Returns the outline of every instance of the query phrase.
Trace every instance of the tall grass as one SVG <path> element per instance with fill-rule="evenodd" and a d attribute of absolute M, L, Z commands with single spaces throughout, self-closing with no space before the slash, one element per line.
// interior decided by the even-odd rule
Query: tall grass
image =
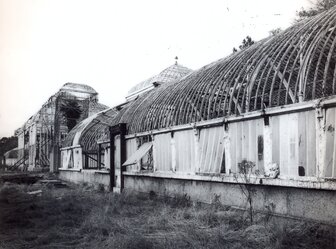
<path fill-rule="evenodd" d="M 335 228 L 313 223 L 296 222 L 289 220 L 280 225 L 275 219 L 265 223 L 261 221 L 251 226 L 241 211 L 235 211 L 216 202 L 211 205 L 193 203 L 187 195 L 179 195 L 172 198 L 167 196 L 158 196 L 153 192 L 149 194 L 134 194 L 127 191 L 120 195 L 99 191 L 95 191 L 87 187 L 74 186 L 67 189 L 55 189 L 36 184 L 30 186 L 22 185 L 5 185 L 0 188 L 0 248 L 335 248 Z M 38 189 L 43 189 L 42 196 L 31 196 L 26 192 Z"/>

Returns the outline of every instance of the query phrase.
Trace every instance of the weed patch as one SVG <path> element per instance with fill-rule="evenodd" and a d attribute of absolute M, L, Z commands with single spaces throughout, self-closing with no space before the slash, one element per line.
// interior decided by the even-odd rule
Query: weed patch
<path fill-rule="evenodd" d="M 55 188 L 48 186 L 37 185 L 23 185 L 7 184 L 0 186 L 0 248 L 122 248 L 335 248 L 335 228 L 316 224 L 290 221 L 280 226 L 275 221 L 265 222 L 256 222 L 251 226 L 240 211 L 233 210 L 220 204 L 219 196 L 215 198 L 211 205 L 193 203 L 187 195 L 165 196 L 159 196 L 154 193 L 137 195 L 129 192 L 114 194 L 99 189 L 95 190 L 86 186 L 73 186 L 67 189 Z M 42 196 L 29 195 L 28 191 L 34 191 L 42 189 Z"/>

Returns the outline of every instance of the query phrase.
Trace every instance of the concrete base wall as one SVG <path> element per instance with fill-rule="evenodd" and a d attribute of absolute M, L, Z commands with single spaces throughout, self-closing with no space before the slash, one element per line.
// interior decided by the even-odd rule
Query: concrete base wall
<path fill-rule="evenodd" d="M 90 170 L 75 171 L 65 170 L 61 170 L 63 171 L 59 171 L 59 178 L 63 180 L 72 182 L 77 183 L 85 183 L 98 187 L 99 185 L 103 185 L 107 189 L 109 188 L 110 182 L 110 177 L 108 172 L 101 172 Z"/>
<path fill-rule="evenodd" d="M 253 202 L 254 210 L 266 212 L 271 212 L 283 216 L 307 219 L 336 225 L 336 191 L 293 188 L 276 186 L 271 186 L 253 185 L 252 189 L 254 193 Z M 212 203 L 216 197 L 225 205 L 246 208 L 247 204 L 246 198 L 242 193 L 239 184 L 213 182 L 190 180 L 155 178 L 143 176 L 128 176 L 125 177 L 125 188 L 135 191 L 144 192 L 153 191 L 160 195 L 166 194 L 170 196 L 181 194 L 185 194 L 190 195 L 191 199 L 207 203 Z"/>
<path fill-rule="evenodd" d="M 324 223 L 336 225 L 336 191 L 332 190 L 323 190 L 300 188 L 278 186 L 250 185 L 253 192 L 253 202 L 254 210 L 265 212 L 271 212 L 282 216 L 299 218 L 318 221 Z M 243 194 L 239 185 L 234 183 L 204 181 L 200 180 L 184 179 L 172 179 L 134 175 L 125 175 L 124 181 L 126 189 L 130 191 L 143 192 L 148 192 L 153 191 L 159 195 L 166 195 L 170 196 L 186 194 L 193 200 L 207 203 L 211 203 L 216 199 L 220 200 L 222 204 L 242 208 L 247 208 L 247 203 L 246 198 Z M 75 171 L 60 171 L 59 176 L 61 179 L 77 183 L 86 183 L 97 186 L 102 184 L 109 189 L 109 175 L 107 172 L 103 173 L 90 170 L 82 170 L 81 172 Z"/>

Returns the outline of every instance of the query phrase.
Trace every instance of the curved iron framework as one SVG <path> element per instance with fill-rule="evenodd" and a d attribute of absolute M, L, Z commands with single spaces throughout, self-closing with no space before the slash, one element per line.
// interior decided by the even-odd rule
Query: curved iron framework
<path fill-rule="evenodd" d="M 128 123 L 128 134 L 217 118 L 232 115 L 237 115 L 270 107 L 280 106 L 335 95 L 336 89 L 336 7 L 329 11 L 297 24 L 275 36 L 267 38 L 242 51 L 208 65 L 173 83 L 164 85 L 143 98 L 138 99 L 125 113 L 122 118 L 124 122 Z"/>
<path fill-rule="evenodd" d="M 336 94 L 336 6 L 334 8 L 310 19 L 302 21 L 277 35 L 265 39 L 244 50 L 217 61 L 191 73 L 179 80 L 165 84 L 141 96 L 126 106 L 119 113 L 114 113 L 113 118 L 104 121 L 112 126 L 121 122 L 127 123 L 128 134 L 135 133 L 234 115 L 238 115 L 248 112 L 262 110 L 266 108 L 291 104 L 330 96 Z M 94 141 L 98 138 L 107 138 L 107 129 L 102 127 L 98 128 L 99 124 L 92 124 L 85 129 L 91 129 L 81 139 L 81 145 L 88 149 L 94 147 Z"/>

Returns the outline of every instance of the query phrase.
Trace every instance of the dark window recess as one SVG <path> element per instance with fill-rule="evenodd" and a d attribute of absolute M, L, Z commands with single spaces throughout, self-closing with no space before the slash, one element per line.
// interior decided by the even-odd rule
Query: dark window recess
<path fill-rule="evenodd" d="M 269 126 L 269 116 L 264 116 L 264 124 L 265 126 Z"/>
<path fill-rule="evenodd" d="M 145 135 L 147 136 L 138 137 L 137 140 L 137 147 L 140 148 L 142 144 L 143 145 L 145 143 L 150 142 L 152 141 L 152 137 L 149 135 Z"/>
<path fill-rule="evenodd" d="M 220 173 L 226 173 L 225 164 L 225 149 L 223 152 L 223 156 L 222 160 L 221 165 Z"/>
<path fill-rule="evenodd" d="M 226 121 L 224 124 L 225 131 L 228 131 L 229 127 L 229 125 Z"/>
<path fill-rule="evenodd" d="M 153 170 L 153 153 L 152 148 L 148 151 L 149 152 L 145 154 L 144 157 L 142 157 L 140 161 L 141 169 L 142 170 L 154 171 Z"/>
<path fill-rule="evenodd" d="M 305 176 L 305 168 L 303 166 L 299 166 L 298 168 L 298 172 L 299 176 Z"/>
<path fill-rule="evenodd" d="M 140 160 L 141 170 L 148 170 L 152 171 L 153 169 L 153 152 L 152 147 Z M 139 148 L 144 144 L 150 142 L 152 142 L 152 136 L 150 135 L 145 135 L 147 136 L 138 137 L 137 140 L 137 147 Z"/>
<path fill-rule="evenodd" d="M 62 104 L 61 102 L 60 110 L 64 118 L 69 131 L 76 125 L 80 118 L 83 112 L 82 108 L 78 101 L 74 100 L 63 100 Z"/>
<path fill-rule="evenodd" d="M 261 160 L 263 160 L 263 149 L 264 151 L 263 137 L 264 136 L 260 135 L 258 137 L 258 158 L 259 162 Z"/>
<path fill-rule="evenodd" d="M 27 131 L 24 135 L 24 142 L 26 145 L 29 141 L 29 132 Z"/>

